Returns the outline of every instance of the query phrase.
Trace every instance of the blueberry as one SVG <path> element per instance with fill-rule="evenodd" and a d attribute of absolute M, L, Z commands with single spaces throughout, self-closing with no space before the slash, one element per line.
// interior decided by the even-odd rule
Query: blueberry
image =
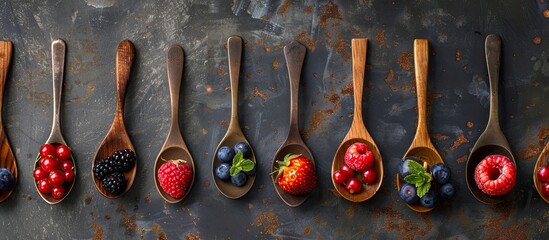
<path fill-rule="evenodd" d="M 235 155 L 235 153 L 233 149 L 227 146 L 223 146 L 218 150 L 217 155 L 218 159 L 222 162 L 227 163 L 232 163 L 232 161 Z"/>
<path fill-rule="evenodd" d="M 232 184 L 238 187 L 240 187 L 244 185 L 245 184 L 247 180 L 247 176 L 244 172 L 240 171 L 239 173 L 233 176 L 231 176 L 231 180 Z"/>
<path fill-rule="evenodd" d="M 449 199 L 449 198 L 453 197 L 455 193 L 455 189 L 452 183 L 447 183 L 439 187 L 440 196 L 443 198 Z"/>
<path fill-rule="evenodd" d="M 5 168 L 0 168 L 0 193 L 2 192 L 11 190 L 14 184 L 14 179 L 13 175 L 11 171 Z"/>
<path fill-rule="evenodd" d="M 249 175 L 254 175 L 256 171 L 256 165 L 258 164 L 254 164 L 254 166 L 252 170 L 245 172 L 246 175 L 251 176 Z"/>
<path fill-rule="evenodd" d="M 438 199 L 437 193 L 432 189 L 430 189 L 424 196 L 419 199 L 419 202 L 425 207 L 429 208 L 433 208 L 436 203 Z"/>
<path fill-rule="evenodd" d="M 409 204 L 417 203 L 416 202 L 420 199 L 419 198 L 417 195 L 417 190 L 415 186 L 411 184 L 405 183 L 401 188 L 399 192 L 399 196 L 400 196 L 402 200 Z"/>
<path fill-rule="evenodd" d="M 242 152 L 244 158 L 249 158 L 251 153 L 251 149 L 249 145 L 247 143 L 243 142 L 238 142 L 234 147 L 234 152 L 237 153 L 240 151 Z"/>
<path fill-rule="evenodd" d="M 223 163 L 217 166 L 215 173 L 217 178 L 218 178 L 221 180 L 225 181 L 229 180 L 230 176 L 230 169 L 231 165 L 227 163 Z"/>
<path fill-rule="evenodd" d="M 441 184 L 441 185 L 445 184 L 450 180 L 451 174 L 450 170 L 448 168 L 445 164 L 441 163 L 437 163 L 431 167 L 431 174 L 437 183 Z"/>
<path fill-rule="evenodd" d="M 418 161 L 416 158 L 412 157 L 408 157 L 402 160 L 398 167 L 399 174 L 402 179 L 403 179 L 410 174 L 410 170 L 408 167 L 408 162 L 413 161 L 419 162 Z"/>

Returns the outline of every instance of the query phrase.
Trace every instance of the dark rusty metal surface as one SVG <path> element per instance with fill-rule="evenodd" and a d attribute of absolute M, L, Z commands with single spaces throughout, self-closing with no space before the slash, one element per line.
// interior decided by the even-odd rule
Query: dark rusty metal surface
<path fill-rule="evenodd" d="M 115 0 L 33 1 L 3 0 L 0 4 L 0 38 L 14 41 L 14 53 L 4 101 L 4 125 L 17 158 L 21 178 L 12 197 L 0 205 L 0 239 L 114 239 L 131 238 L 206 239 L 295 238 L 312 239 L 423 238 L 498 239 L 506 237 L 543 239 L 549 237 L 549 206 L 539 197 L 532 184 L 532 169 L 544 142 L 549 137 L 549 110 L 544 103 L 549 92 L 549 6 L 545 0 L 513 1 L 385 1 L 379 0 L 335 1 L 152 1 Z M 431 49 L 429 75 L 429 129 L 435 145 L 452 171 L 458 195 L 426 215 L 413 212 L 398 198 L 394 179 L 397 163 L 411 143 L 416 123 L 416 103 L 412 53 L 413 38 L 429 38 Z M 500 95 L 501 124 L 517 160 L 518 170 L 517 184 L 510 200 L 494 206 L 484 205 L 473 198 L 465 184 L 465 162 L 470 149 L 486 125 L 489 106 L 487 76 L 484 54 L 484 37 L 490 33 L 499 33 L 503 40 L 503 47 Z M 364 97 L 364 119 L 384 158 L 385 176 L 380 192 L 366 202 L 354 205 L 336 195 L 330 179 L 331 160 L 352 121 L 351 42 L 352 37 L 369 37 Z M 300 208 L 289 208 L 276 196 L 268 174 L 272 157 L 286 136 L 289 125 L 289 85 L 282 47 L 294 40 L 302 42 L 307 48 L 300 89 L 300 124 L 303 136 L 317 162 L 320 186 Z M 138 176 L 132 189 L 123 198 L 112 200 L 102 197 L 93 186 L 90 170 L 94 152 L 110 126 L 115 108 L 115 50 L 119 42 L 126 38 L 134 41 L 137 53 L 126 99 L 126 125 L 139 157 Z M 243 130 L 252 144 L 259 164 L 258 177 L 252 190 L 242 199 L 227 200 L 212 186 L 211 165 L 213 151 L 226 130 L 230 113 L 229 80 L 225 42 L 231 34 L 241 35 L 245 41 L 240 82 L 240 117 Z M 58 205 L 50 206 L 40 199 L 33 186 L 32 166 L 39 147 L 46 140 L 51 122 L 51 68 L 50 42 L 60 37 L 67 42 L 66 74 L 62 104 L 62 128 L 68 143 L 72 148 L 78 168 L 77 183 L 70 196 Z M 167 205 L 157 193 L 153 181 L 153 164 L 169 128 L 169 98 L 165 65 L 167 47 L 179 43 L 185 49 L 186 61 L 181 98 L 181 128 L 197 167 L 195 185 L 187 199 L 179 204 Z"/>

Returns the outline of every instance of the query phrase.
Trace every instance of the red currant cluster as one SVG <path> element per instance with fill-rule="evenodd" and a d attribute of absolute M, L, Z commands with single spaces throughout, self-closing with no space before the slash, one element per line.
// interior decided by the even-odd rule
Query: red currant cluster
<path fill-rule="evenodd" d="M 73 181 L 75 176 L 74 169 L 74 164 L 70 158 L 71 154 L 70 148 L 62 144 L 44 144 L 40 149 L 39 165 L 34 170 L 33 174 L 39 191 L 44 194 L 51 194 L 54 199 L 62 199 L 65 195 L 65 188 L 62 186 L 66 183 L 69 183 Z"/>

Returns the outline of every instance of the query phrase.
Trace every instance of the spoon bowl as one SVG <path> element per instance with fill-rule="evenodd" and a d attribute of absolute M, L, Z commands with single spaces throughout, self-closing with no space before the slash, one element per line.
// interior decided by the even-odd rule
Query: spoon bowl
<path fill-rule="evenodd" d="M 293 207 L 299 206 L 307 200 L 311 193 L 300 195 L 293 195 L 286 192 L 277 184 L 277 174 L 274 174 L 279 167 L 277 161 L 282 161 L 287 154 L 300 154 L 311 161 L 314 166 L 315 164 L 314 159 L 310 151 L 302 139 L 299 132 L 298 121 L 298 99 L 300 76 L 306 52 L 306 48 L 295 40 L 294 42 L 284 47 L 284 52 L 289 75 L 291 99 L 290 108 L 290 126 L 287 138 L 280 148 L 278 149 L 272 162 L 271 176 L 273 184 L 278 195 L 288 206 Z"/>
<path fill-rule="evenodd" d="M 373 167 L 376 171 L 378 176 L 375 182 L 364 187 L 360 192 L 352 194 L 346 190 L 345 186 L 335 183 L 332 177 L 332 181 L 335 188 L 339 195 L 351 202 L 362 202 L 368 200 L 376 194 L 380 187 L 384 176 L 384 172 L 381 155 L 378 148 L 373 139 L 367 130 L 363 122 L 362 113 L 362 100 L 367 49 L 367 39 L 352 39 L 353 82 L 354 100 L 354 108 L 353 121 L 349 131 L 338 148 L 332 162 L 331 177 L 335 171 L 339 170 L 344 163 L 344 157 L 347 150 L 352 144 L 358 142 L 366 144 L 372 153 L 374 157 Z"/>
<path fill-rule="evenodd" d="M 474 179 L 475 169 L 478 164 L 486 157 L 490 155 L 499 154 L 505 156 L 511 160 L 516 168 L 516 163 L 508 143 L 500 127 L 498 111 L 499 106 L 498 99 L 498 88 L 501 48 L 501 38 L 497 35 L 491 34 L 486 37 L 485 45 L 486 59 L 490 85 L 490 113 L 488 123 L 486 128 L 477 141 L 472 149 L 466 164 L 466 180 L 468 188 L 475 198 L 480 201 L 487 204 L 496 204 L 505 200 L 510 194 L 508 193 L 504 195 L 496 196 L 489 195 L 481 191 L 478 187 Z"/>
<path fill-rule="evenodd" d="M 18 173 L 16 160 L 10 145 L 2 123 L 2 106 L 4 89 L 7 76 L 11 60 L 13 49 L 13 45 L 11 41 L 0 41 L 0 139 L 1 143 L 0 148 L 0 167 L 8 169 L 12 173 L 14 180 L 14 184 L 9 191 L 5 191 L 0 194 L 0 203 L 6 200 L 13 192 L 16 186 L 18 178 Z"/>
<path fill-rule="evenodd" d="M 113 154 L 113 152 L 128 149 L 136 153 L 125 127 L 123 117 L 126 88 L 128 83 L 132 65 L 135 55 L 134 45 L 128 40 L 124 40 L 118 45 L 116 56 L 116 86 L 117 104 L 113 122 L 109 131 L 99 146 L 92 163 L 91 173 L 97 190 L 104 196 L 108 198 L 117 198 L 129 191 L 133 184 L 137 169 L 137 159 L 136 161 L 131 169 L 123 173 L 127 183 L 126 188 L 119 194 L 112 194 L 106 191 L 102 185 L 100 180 L 95 177 L 93 173 L 94 166 L 100 161 Z"/>
<path fill-rule="evenodd" d="M 230 181 L 226 182 L 219 179 L 215 176 L 216 167 L 221 163 L 217 156 L 218 149 L 224 146 L 232 147 L 239 142 L 243 142 L 250 146 L 251 153 L 249 159 L 256 165 L 256 169 L 258 169 L 253 149 L 244 135 L 239 125 L 238 112 L 238 87 L 242 50 L 242 39 L 238 36 L 230 36 L 227 42 L 228 49 L 229 67 L 231 94 L 231 117 L 228 130 L 213 154 L 214 156 L 212 162 L 212 175 L 217 189 L 226 197 L 230 199 L 237 199 L 245 195 L 252 187 L 258 171 L 255 174 L 248 176 L 246 183 L 240 187 L 233 185 Z"/>
<path fill-rule="evenodd" d="M 549 196 L 544 195 L 542 189 L 543 188 L 543 184 L 538 178 L 537 174 L 540 168 L 545 165 L 547 164 L 547 160 L 549 157 L 549 143 L 548 141 L 541 153 L 534 167 L 533 177 L 534 181 L 534 184 L 537 191 L 541 197 L 545 202 L 549 203 Z"/>
<path fill-rule="evenodd" d="M 189 193 L 194 182 L 195 174 L 195 168 L 193 159 L 187 148 L 180 131 L 179 124 L 179 92 L 183 73 L 184 59 L 184 53 L 182 48 L 177 45 L 173 45 L 168 49 L 167 65 L 168 85 L 169 85 L 171 105 L 171 123 L 169 133 L 159 154 L 155 162 L 154 169 L 154 180 L 157 191 L 164 200 L 169 203 L 177 203 L 183 200 Z M 179 198 L 175 198 L 166 193 L 162 188 L 158 180 L 158 171 L 162 165 L 170 160 L 177 160 L 179 159 L 183 160 L 192 167 L 192 179 L 183 196 Z"/>

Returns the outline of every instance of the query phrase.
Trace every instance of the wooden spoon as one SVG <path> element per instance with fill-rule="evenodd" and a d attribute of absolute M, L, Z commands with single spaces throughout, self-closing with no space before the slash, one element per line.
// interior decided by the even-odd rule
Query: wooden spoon
<path fill-rule="evenodd" d="M 352 202 L 361 202 L 370 199 L 379 189 L 381 185 L 384 173 L 381 155 L 378 148 L 373 139 L 365 127 L 362 116 L 362 100 L 367 49 L 367 39 L 352 39 L 353 82 L 354 100 L 354 110 L 353 121 L 349 131 L 345 137 L 337 150 L 332 163 L 332 177 L 335 171 L 339 170 L 344 163 L 344 156 L 348 148 L 354 143 L 360 142 L 366 144 L 370 149 L 374 156 L 374 162 L 373 166 L 378 174 L 378 176 L 375 182 L 364 187 L 362 191 L 352 194 L 346 190 L 344 185 L 337 184 L 332 180 L 334 186 L 337 192 L 344 198 Z"/>
<path fill-rule="evenodd" d="M 154 181 L 158 192 L 165 201 L 169 203 L 178 203 L 186 197 L 190 191 L 194 181 L 195 171 L 194 162 L 182 137 L 179 126 L 179 103 L 180 87 L 182 78 L 184 62 L 184 53 L 182 48 L 177 45 L 173 45 L 168 49 L 167 64 L 167 71 L 171 103 L 171 123 L 169 133 L 159 154 L 155 162 Z M 182 198 L 175 198 L 169 195 L 163 190 L 158 181 L 158 171 L 163 164 L 170 160 L 176 160 L 179 159 L 186 161 L 191 166 L 193 175 L 191 182 Z"/>
<path fill-rule="evenodd" d="M 11 148 L 6 134 L 3 127 L 2 120 L 2 106 L 5 83 L 7 76 L 12 55 L 13 46 L 11 41 L 0 41 L 0 139 L 1 143 L 0 150 L 0 167 L 8 169 L 13 175 L 14 179 L 14 184 L 10 190 L 0 193 L 0 203 L 7 199 L 13 192 L 16 186 L 18 178 L 18 173 L 16 160 Z"/>
<path fill-rule="evenodd" d="M 117 104 L 113 122 L 111 127 L 98 149 L 96 153 L 92 164 L 91 173 L 96 187 L 101 194 L 108 198 L 118 198 L 127 192 L 133 184 L 135 178 L 137 167 L 137 160 L 130 171 L 123 172 L 128 184 L 125 189 L 121 194 L 115 195 L 108 192 L 102 186 L 101 181 L 94 176 L 93 169 L 96 163 L 109 156 L 115 151 L 126 149 L 132 150 L 135 154 L 134 148 L 128 135 L 125 127 L 123 118 L 125 98 L 126 89 L 130 76 L 131 69 L 135 54 L 134 45 L 128 40 L 124 40 L 118 46 L 116 54 L 116 82 Z"/>
<path fill-rule="evenodd" d="M 251 152 L 249 159 L 257 165 L 254 152 L 251 146 L 244 135 L 239 125 L 238 112 L 238 87 L 242 49 L 242 39 L 238 36 L 232 36 L 228 38 L 227 46 L 228 44 L 229 69 L 231 93 L 231 117 L 228 130 L 216 149 L 214 153 L 214 157 L 212 163 L 212 175 L 217 189 L 226 197 L 230 199 L 237 199 L 245 195 L 251 188 L 255 180 L 257 173 L 249 176 L 245 185 L 240 187 L 234 186 L 230 181 L 226 182 L 218 179 L 215 175 L 215 168 L 221 163 L 216 154 L 220 147 L 225 146 L 233 147 L 236 144 L 240 142 L 244 142 L 250 146 Z"/>
<path fill-rule="evenodd" d="M 313 156 L 302 139 L 299 131 L 298 120 L 298 98 L 300 77 L 303 63 L 306 52 L 306 48 L 295 40 L 294 42 L 284 47 L 284 52 L 289 75 L 291 99 L 290 124 L 288 135 L 285 141 L 275 154 L 272 164 L 272 168 L 271 172 L 275 172 L 279 168 L 277 160 L 283 160 L 287 154 L 300 154 L 310 160 L 314 164 Z M 306 201 L 311 194 L 297 195 L 293 195 L 286 192 L 277 184 L 277 174 L 271 174 L 272 180 L 276 191 L 279 197 L 290 207 L 297 207 Z"/>
<path fill-rule="evenodd" d="M 538 178 L 537 174 L 540 168 L 545 165 L 547 164 L 547 160 L 549 157 L 549 142 L 547 142 L 536 163 L 534 167 L 533 177 L 534 181 L 534 184 L 537 191 L 542 198 L 545 202 L 549 203 L 549 196 L 547 196 L 543 194 L 542 187 L 543 189 L 543 184 Z"/>
<path fill-rule="evenodd" d="M 490 113 L 488 123 L 485 130 L 481 135 L 475 144 L 470 154 L 466 164 L 466 177 L 467 185 L 470 191 L 476 199 L 484 203 L 491 204 L 495 204 L 503 201 L 509 194 L 498 196 L 491 196 L 486 194 L 479 189 L 474 179 L 474 174 L 476 166 L 486 157 L 490 155 L 499 154 L 508 157 L 516 167 L 515 160 L 510 149 L 508 142 L 500 128 L 498 112 L 498 88 L 501 48 L 501 38 L 497 35 L 492 34 L 487 36 L 485 43 L 486 59 L 490 85 Z"/>
<path fill-rule="evenodd" d="M 63 40 L 58 39 L 53 41 L 51 46 L 52 50 L 52 61 L 53 83 L 53 116 L 51 133 L 46 141 L 46 144 L 60 144 L 67 145 L 61 132 L 60 123 L 60 109 L 63 79 L 65 59 L 65 54 L 66 46 Z M 76 177 L 76 165 L 72 155 L 69 160 L 73 162 L 74 167 L 73 169 L 75 177 L 73 181 L 64 186 L 65 194 L 61 199 L 54 199 L 51 194 L 44 194 L 39 191 L 36 182 L 34 185 L 41 198 L 49 204 L 57 204 L 66 198 L 73 188 Z M 38 153 L 33 170 L 40 165 L 38 161 L 42 158 Z"/>
<path fill-rule="evenodd" d="M 428 40 L 422 39 L 414 39 L 414 59 L 416 83 L 416 88 L 418 104 L 418 123 L 416 133 L 412 143 L 410 147 L 405 154 L 404 158 L 418 158 L 424 163 L 423 167 L 431 166 L 438 163 L 443 163 L 443 159 L 437 151 L 431 141 L 429 136 L 427 124 L 427 97 L 428 56 L 429 52 L 428 45 Z M 409 208 L 417 212 L 429 212 L 434 208 L 427 208 L 418 203 L 415 204 L 407 204 Z M 398 174 L 396 175 L 397 191 L 399 191 L 401 186 L 406 182 L 401 181 Z"/>

